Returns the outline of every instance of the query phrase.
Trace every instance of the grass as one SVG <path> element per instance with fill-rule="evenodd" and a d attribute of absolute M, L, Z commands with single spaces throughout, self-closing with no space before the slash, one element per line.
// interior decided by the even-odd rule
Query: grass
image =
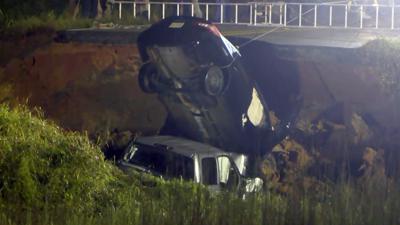
<path fill-rule="evenodd" d="M 122 26 L 137 25 L 142 25 L 149 24 L 146 18 L 142 17 L 133 18 L 132 16 L 123 16 L 120 20 L 115 10 L 109 15 L 99 19 L 92 19 L 79 17 L 75 18 L 63 14 L 61 15 L 57 15 L 52 12 L 38 14 L 38 15 L 23 17 L 16 19 L 9 18 L 0 10 L 0 35 L 6 35 L 25 34 L 29 32 L 33 32 L 43 30 L 49 30 L 56 31 L 70 29 L 74 29 L 96 27 L 96 25 L 103 23 L 104 24 L 110 24 Z M 153 18 L 157 20 L 159 19 Z"/>
<path fill-rule="evenodd" d="M 89 142 L 85 135 L 64 131 L 51 122 L 45 121 L 39 110 L 29 111 L 24 105 L 11 108 L 3 104 L 0 108 L 0 225 L 32 224 L 51 225 L 85 225 L 160 224 L 183 224 L 232 225 L 236 224 L 305 225 L 337 224 L 356 225 L 397 225 L 400 221 L 398 210 L 400 206 L 400 185 L 385 176 L 377 179 L 363 180 L 350 179 L 321 185 L 293 186 L 293 192 L 281 193 L 271 190 L 249 196 L 245 199 L 240 198 L 233 193 L 223 192 L 218 194 L 209 192 L 205 187 L 181 180 L 165 181 L 141 174 L 133 173 L 128 176 L 121 173 L 111 163 L 104 161 L 100 149 Z"/>
<path fill-rule="evenodd" d="M 0 108 L 0 175 L 1 179 L 0 186 L 0 209 L 24 208 L 41 209 L 45 207 L 60 205 L 73 206 L 78 203 L 79 207 L 73 207 L 78 211 L 84 211 L 95 206 L 97 198 L 107 191 L 117 172 L 113 166 L 103 160 L 103 155 L 99 148 L 90 143 L 87 137 L 73 132 L 65 132 L 54 124 L 43 120 L 40 111 L 31 112 L 25 107 L 18 107 L 11 109 L 3 104 Z"/>
<path fill-rule="evenodd" d="M 86 28 L 91 27 L 93 23 L 93 19 L 80 18 L 74 19 L 64 16 L 57 16 L 51 12 L 50 13 L 46 13 L 39 15 L 16 19 L 9 19 L 3 18 L 3 25 L 0 30 L 3 35 L 18 34 L 24 34 L 28 32 L 33 32 L 37 30 L 44 30 L 42 29 L 50 30 L 54 30 L 54 31 L 67 29 L 74 28 Z"/>
<path fill-rule="evenodd" d="M 397 213 L 399 205 L 399 189 L 375 194 L 386 196 L 380 199 L 349 184 L 341 184 L 334 187 L 335 191 L 317 197 L 312 193 L 304 193 L 298 196 L 291 195 L 287 196 L 281 195 L 271 192 L 267 192 L 251 196 L 244 200 L 230 193 L 222 193 L 218 195 L 212 195 L 201 187 L 179 181 L 175 181 L 160 184 L 156 187 L 148 188 L 143 187 L 135 191 L 127 190 L 123 193 L 124 204 L 114 207 L 106 207 L 99 213 L 86 214 L 74 212 L 69 208 L 60 208 L 42 212 L 38 214 L 34 214 L 30 211 L 23 212 L 18 215 L 22 223 L 18 223 L 3 214 L 0 215 L 1 221 L 9 221 L 8 224 L 86 224 L 108 225 L 131 224 L 206 224 L 213 225 L 244 224 L 248 225 L 265 224 L 283 225 L 288 224 L 297 225 L 329 224 L 370 225 L 379 224 L 386 225 L 399 223 L 399 217 Z"/>

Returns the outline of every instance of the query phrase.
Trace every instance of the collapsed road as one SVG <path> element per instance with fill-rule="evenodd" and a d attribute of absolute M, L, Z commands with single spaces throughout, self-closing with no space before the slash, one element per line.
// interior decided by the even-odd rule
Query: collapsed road
<path fill-rule="evenodd" d="M 399 98 L 396 91 L 398 49 L 379 40 L 381 36 L 392 37 L 396 34 L 391 32 L 381 34 L 370 31 L 359 31 L 355 30 L 339 31 L 322 30 L 309 32 L 305 30 L 285 29 L 270 34 L 239 49 L 246 72 L 257 82 L 270 110 L 271 126 L 289 119 L 294 111 L 297 116 L 292 126 L 299 131 L 291 135 L 308 147 L 323 149 L 325 154 L 335 157 L 342 154 L 340 150 L 347 140 L 377 149 L 397 149 L 399 137 Z M 4 67 L 4 74 L 11 74 L 9 81 L 16 90 L 14 94 L 21 98 L 30 97 L 30 104 L 41 106 L 49 117 L 55 120 L 67 128 L 75 130 L 88 130 L 89 134 L 95 135 L 100 129 L 142 131 L 146 134 L 157 134 L 167 116 L 165 112 L 152 95 L 145 94 L 137 90 L 138 56 L 135 44 L 138 34 L 146 28 L 131 29 L 105 29 L 73 30 L 62 33 L 56 38 L 57 42 L 37 50 L 17 60 L 13 60 Z M 267 28 L 220 27 L 234 45 L 238 46 L 268 30 Z M 35 78 L 34 82 L 20 82 L 13 84 L 14 80 Z M 63 67 L 74 68 L 64 75 L 59 70 Z M 18 76 L 20 67 L 23 75 L 28 72 L 31 76 Z M 51 57 L 52 63 L 47 63 L 46 57 Z M 391 171 L 399 171 L 395 165 Z M 58 106 L 63 105 L 61 112 Z M 391 154 L 385 154 L 389 159 Z M 26 84 L 20 87 L 20 83 Z"/>

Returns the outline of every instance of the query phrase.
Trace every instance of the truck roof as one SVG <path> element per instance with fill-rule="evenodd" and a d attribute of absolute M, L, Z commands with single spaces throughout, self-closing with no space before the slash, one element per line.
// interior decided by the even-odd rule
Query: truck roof
<path fill-rule="evenodd" d="M 222 150 L 212 146 L 189 140 L 181 138 L 169 136 L 151 136 L 149 137 L 139 137 L 134 141 L 137 143 L 153 146 L 161 145 L 162 146 L 167 146 L 166 150 L 190 157 L 194 154 L 203 155 L 230 155 L 230 154 Z"/>

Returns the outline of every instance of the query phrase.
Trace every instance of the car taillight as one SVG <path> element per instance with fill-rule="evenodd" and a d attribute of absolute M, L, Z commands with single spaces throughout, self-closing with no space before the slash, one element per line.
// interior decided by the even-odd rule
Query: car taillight
<path fill-rule="evenodd" d="M 221 34 L 217 27 L 215 25 L 204 23 L 198 23 L 199 26 L 204 27 L 211 31 L 214 35 L 219 36 L 217 37 L 221 36 Z"/>

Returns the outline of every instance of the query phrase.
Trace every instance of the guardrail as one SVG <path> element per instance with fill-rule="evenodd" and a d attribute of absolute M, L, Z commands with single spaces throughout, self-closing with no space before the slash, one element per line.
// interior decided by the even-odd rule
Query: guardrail
<path fill-rule="evenodd" d="M 194 3 L 172 2 L 143 2 L 121 1 L 112 1 L 111 4 L 113 8 L 118 10 L 118 18 L 121 19 L 125 16 L 136 18 L 140 17 L 151 22 L 155 22 L 168 16 L 177 15 L 195 16 L 200 16 L 215 23 L 224 24 L 240 24 L 289 27 L 335 28 L 386 29 L 400 29 L 400 5 L 355 5 L 340 3 L 290 3 L 278 2 L 264 3 L 260 2 L 242 3 L 199 3 L 198 7 L 202 15 L 197 15 Z"/>

